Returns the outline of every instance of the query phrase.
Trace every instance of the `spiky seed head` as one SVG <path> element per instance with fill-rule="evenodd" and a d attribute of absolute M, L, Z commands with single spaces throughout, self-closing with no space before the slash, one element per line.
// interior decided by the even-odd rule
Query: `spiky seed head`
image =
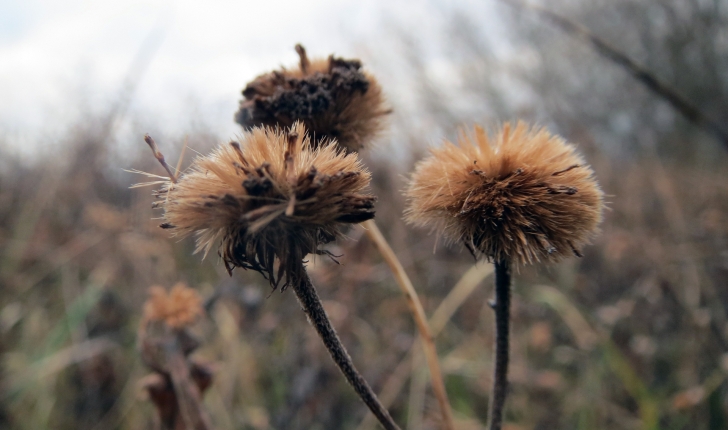
<path fill-rule="evenodd" d="M 149 299 L 145 302 L 144 309 L 144 316 L 146 321 L 159 321 L 174 329 L 181 329 L 192 324 L 203 314 L 202 299 L 196 291 L 182 283 L 178 283 L 168 293 L 162 286 L 154 286 L 149 289 Z"/>
<path fill-rule="evenodd" d="M 543 129 L 532 128 L 521 122 L 513 128 L 508 123 L 490 139 L 482 129 L 476 126 L 472 135 L 461 134 L 458 145 L 448 142 L 431 150 L 431 155 L 417 164 L 406 193 L 408 204 L 405 214 L 406 221 L 418 226 L 430 227 L 443 233 L 452 240 L 461 241 L 473 252 L 495 261 L 508 260 L 516 264 L 528 264 L 538 261 L 555 261 L 573 254 L 580 256 L 580 250 L 593 236 L 602 217 L 603 195 L 592 170 L 572 145 Z"/>
<path fill-rule="evenodd" d="M 171 229 L 178 237 L 196 233 L 198 251 L 208 252 L 219 243 L 219 252 L 228 270 L 238 267 L 260 271 L 276 288 L 282 279 L 293 280 L 303 258 L 309 253 L 328 254 L 318 247 L 340 236 L 340 227 L 346 224 L 357 223 L 373 218 L 375 197 L 367 193 L 371 175 L 362 165 L 356 154 L 346 154 L 333 143 L 312 144 L 301 122 L 288 129 L 254 128 L 241 135 L 239 141 L 221 145 L 208 156 L 197 158 L 188 170 L 178 178 L 177 183 L 167 182 L 158 193 L 160 206 L 165 209 L 163 228 Z"/>
<path fill-rule="evenodd" d="M 302 121 L 316 143 L 328 141 L 334 139 L 348 152 L 356 152 L 366 145 L 382 130 L 385 117 L 389 112 L 385 105 L 382 89 L 374 77 L 363 71 L 360 60 L 348 60 L 331 56 L 327 59 L 309 60 L 303 47 L 297 44 L 296 49 L 300 57 L 299 67 L 281 69 L 260 76 L 248 84 L 242 92 L 244 97 L 234 120 L 245 128 L 262 125 L 288 127 L 296 121 Z"/>

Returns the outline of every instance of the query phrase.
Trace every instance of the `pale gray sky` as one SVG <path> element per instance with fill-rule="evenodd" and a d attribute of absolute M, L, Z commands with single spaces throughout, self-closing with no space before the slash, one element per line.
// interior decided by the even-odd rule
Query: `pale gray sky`
<path fill-rule="evenodd" d="M 144 45 L 155 52 L 136 90 L 130 107 L 135 114 L 155 118 L 162 132 L 183 128 L 196 113 L 222 137 L 239 131 L 232 120 L 243 85 L 257 75 L 280 65 L 293 64 L 298 60 L 292 45 L 302 42 L 312 55 L 359 56 L 366 61 L 379 55 L 379 62 L 386 61 L 387 53 L 371 53 L 372 46 L 381 51 L 391 50 L 383 27 L 395 23 L 403 28 L 419 29 L 416 37 L 435 42 L 442 36 L 437 19 L 449 2 L 434 0 L 422 2 L 399 0 L 344 1 L 338 0 L 294 1 L 283 0 L 245 1 L 209 0 L 205 2 L 193 1 L 128 0 L 121 2 L 82 0 L 0 0 L 0 133 L 15 140 L 29 142 L 56 132 L 91 110 L 101 111 L 116 99 L 135 57 Z M 478 9 L 481 2 L 462 0 L 456 6 Z M 435 74 L 442 71 L 435 58 L 432 62 Z M 373 60 L 369 66 L 378 67 Z M 398 88 L 391 88 L 393 96 Z"/>
<path fill-rule="evenodd" d="M 161 43 L 140 84 L 133 104 L 158 111 L 172 118 L 178 116 L 179 106 L 192 96 L 202 105 L 228 103 L 232 116 L 237 95 L 245 82 L 257 74 L 281 63 L 296 62 L 292 46 L 299 41 L 323 53 L 345 50 L 344 34 L 367 31 L 377 20 L 379 2 L 346 2 L 327 0 L 312 2 L 290 1 L 164 1 L 130 0 L 122 2 L 75 0 L 62 1 L 3 1 L 0 6 L 0 123 L 7 128 L 20 130 L 40 125 L 55 118 L 62 121 L 73 109 L 74 97 L 86 97 L 91 105 L 105 102 L 116 94 L 136 54 L 148 36 L 156 30 L 154 37 L 162 36 Z"/>

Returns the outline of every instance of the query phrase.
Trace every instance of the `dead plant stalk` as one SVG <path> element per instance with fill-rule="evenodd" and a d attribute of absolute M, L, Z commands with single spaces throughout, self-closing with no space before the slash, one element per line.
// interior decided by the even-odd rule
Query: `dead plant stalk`
<path fill-rule="evenodd" d="M 423 348 L 431 377 L 433 390 L 441 410 L 443 422 L 443 429 L 454 430 L 453 418 L 447 395 L 435 344 L 423 307 L 410 279 L 396 255 L 373 220 L 368 220 L 363 223 L 367 236 L 371 239 L 394 274 L 397 284 L 407 300 L 408 305 L 416 324 L 422 340 Z"/>

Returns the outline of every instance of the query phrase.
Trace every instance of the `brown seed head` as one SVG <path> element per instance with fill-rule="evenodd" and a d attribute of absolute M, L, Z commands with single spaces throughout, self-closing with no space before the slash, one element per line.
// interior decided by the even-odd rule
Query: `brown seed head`
<path fill-rule="evenodd" d="M 288 127 L 296 121 L 302 121 L 313 136 L 316 143 L 335 139 L 347 152 L 358 151 L 370 142 L 383 127 L 384 116 L 388 114 L 381 88 L 373 76 L 361 70 L 361 62 L 357 60 L 347 60 L 331 56 L 327 59 L 309 60 L 303 47 L 297 44 L 296 49 L 300 57 L 299 66 L 291 69 L 284 68 L 260 76 L 248 84 L 242 92 L 244 97 L 234 120 L 245 128 L 262 125 Z"/>
<path fill-rule="evenodd" d="M 572 254 L 580 255 L 579 249 L 588 242 L 595 232 L 602 216 L 603 196 L 590 168 L 572 145 L 542 129 L 531 128 L 519 121 L 514 130 L 507 122 L 497 135 L 490 140 L 481 127 L 475 127 L 474 136 L 461 135 L 458 146 L 446 141 L 442 147 L 432 149 L 429 157 L 417 164 L 406 194 L 409 200 L 405 215 L 408 222 L 438 230 L 453 240 L 460 240 L 473 252 L 478 252 L 490 260 L 509 260 L 517 264 L 524 264 L 542 260 L 554 261 Z"/>
<path fill-rule="evenodd" d="M 149 299 L 145 302 L 144 309 L 144 316 L 147 321 L 160 321 L 165 323 L 170 327 L 176 329 L 180 329 L 188 326 L 195 322 L 203 313 L 202 302 L 201 298 L 195 290 L 188 287 L 182 283 L 177 283 L 169 293 L 162 287 L 158 286 L 154 286 L 149 289 Z"/>
<path fill-rule="evenodd" d="M 159 192 L 159 205 L 165 208 L 163 228 L 172 229 L 176 235 L 185 236 L 194 232 L 197 236 L 197 250 L 207 252 L 219 242 L 221 255 L 229 271 L 236 267 L 260 271 L 276 288 L 284 275 L 288 281 L 308 253 L 328 254 L 318 246 L 332 241 L 340 235 L 339 227 L 347 223 L 358 223 L 374 217 L 374 197 L 364 191 L 370 183 L 370 174 L 362 165 L 356 154 L 346 154 L 335 144 L 324 142 L 314 148 L 302 124 L 297 122 L 290 130 L 255 128 L 241 136 L 239 141 L 220 146 L 210 155 L 196 159 L 190 168 L 175 183 L 167 182 Z"/>

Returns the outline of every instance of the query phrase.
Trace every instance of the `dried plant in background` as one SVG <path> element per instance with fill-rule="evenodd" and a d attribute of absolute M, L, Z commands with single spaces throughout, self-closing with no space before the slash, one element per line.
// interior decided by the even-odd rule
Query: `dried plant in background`
<path fill-rule="evenodd" d="M 138 338 L 141 355 L 144 363 L 155 372 L 141 379 L 140 384 L 146 391 L 157 409 L 159 421 L 158 429 L 166 430 L 205 430 L 212 429 L 210 418 L 202 403 L 202 395 L 212 382 L 212 368 L 188 357 L 200 345 L 187 329 L 203 314 L 202 300 L 196 291 L 179 282 L 168 294 L 162 286 L 151 287 L 149 291 L 150 296 L 144 306 L 144 316 L 140 324 Z"/>
<path fill-rule="evenodd" d="M 494 386 L 491 400 L 490 429 L 500 429 L 507 386 L 508 344 L 510 293 L 510 264 L 528 264 L 540 261 L 555 261 L 570 255 L 581 256 L 580 249 L 593 236 L 602 217 L 603 196 L 591 169 L 577 153 L 574 146 L 542 129 L 531 129 L 524 123 L 518 123 L 513 130 L 507 122 L 493 139 L 489 139 L 482 128 L 476 126 L 472 137 L 462 133 L 457 146 L 449 142 L 431 151 L 431 155 L 417 164 L 406 193 L 408 204 L 405 215 L 407 221 L 418 226 L 431 227 L 454 241 L 460 241 L 475 255 L 479 255 L 495 263 L 495 280 L 496 344 Z"/>
<path fill-rule="evenodd" d="M 178 283 L 168 293 L 162 286 L 154 286 L 149 289 L 149 298 L 144 306 L 144 318 L 148 321 L 161 321 L 173 329 L 181 329 L 192 324 L 203 314 L 202 303 L 202 299 L 196 291 L 187 287 L 182 283 Z"/>
<path fill-rule="evenodd" d="M 338 146 L 324 142 L 314 145 L 306 134 L 303 124 L 297 123 L 289 129 L 255 128 L 241 136 L 240 141 L 222 145 L 209 155 L 197 158 L 189 169 L 178 178 L 173 176 L 161 183 L 156 206 L 164 208 L 164 222 L 161 226 L 180 238 L 194 233 L 197 237 L 197 250 L 206 254 L 216 245 L 229 273 L 236 267 L 258 271 L 269 281 L 273 289 L 291 287 L 334 360 L 359 395 L 387 430 L 398 428 L 369 386 L 356 369 L 331 324 L 305 268 L 304 258 L 309 254 L 332 255 L 319 247 L 341 236 L 340 227 L 374 218 L 374 197 L 366 192 L 371 175 L 361 164 L 356 154 L 345 154 Z M 159 161 L 164 160 L 148 135 L 146 139 Z"/>
<path fill-rule="evenodd" d="M 301 60 L 297 68 L 283 68 L 260 76 L 248 84 L 242 92 L 244 97 L 234 120 L 245 128 L 257 126 L 288 127 L 297 121 L 302 121 L 316 143 L 335 139 L 348 151 L 358 151 L 369 143 L 382 129 L 385 117 L 388 113 L 380 86 L 374 77 L 363 71 L 360 60 L 336 58 L 332 55 L 325 59 L 309 60 L 305 50 L 300 44 L 295 46 Z"/>
<path fill-rule="evenodd" d="M 410 279 L 397 256 L 379 229 L 373 219 L 363 222 L 367 235 L 374 244 L 394 275 L 396 282 L 406 299 L 408 307 L 412 315 L 421 338 L 425 356 L 430 374 L 433 391 L 440 408 L 443 429 L 454 430 L 454 425 L 452 413 L 446 390 L 432 330 L 418 295 Z"/>

